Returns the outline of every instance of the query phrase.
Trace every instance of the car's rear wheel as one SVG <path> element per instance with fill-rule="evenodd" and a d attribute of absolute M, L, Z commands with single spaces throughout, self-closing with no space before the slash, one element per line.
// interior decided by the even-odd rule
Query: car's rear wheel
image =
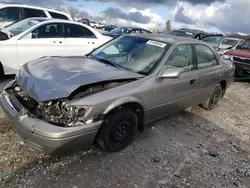
<path fill-rule="evenodd" d="M 100 147 L 106 151 L 111 152 L 116 152 L 121 150 L 128 146 L 132 141 L 136 133 L 138 124 L 138 120 L 137 116 L 133 110 L 127 109 L 122 109 L 120 110 L 116 110 L 114 111 L 106 117 L 104 122 L 99 131 L 97 137 L 97 143 Z"/>
<path fill-rule="evenodd" d="M 222 88 L 220 84 L 218 84 L 215 88 L 214 90 L 207 101 L 206 102 L 202 104 L 202 107 L 208 110 L 211 110 L 217 107 L 219 102 L 222 97 L 223 93 Z"/>

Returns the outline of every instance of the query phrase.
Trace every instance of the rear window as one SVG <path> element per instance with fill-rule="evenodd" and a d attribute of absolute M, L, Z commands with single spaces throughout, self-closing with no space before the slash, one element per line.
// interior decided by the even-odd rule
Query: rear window
<path fill-rule="evenodd" d="M 50 14 L 52 18 L 56 18 L 61 19 L 68 20 L 68 17 L 62 14 L 51 12 L 48 13 Z"/>
<path fill-rule="evenodd" d="M 221 41 L 221 44 L 225 45 L 229 45 L 234 46 L 238 43 L 238 40 L 225 38 Z"/>
<path fill-rule="evenodd" d="M 5 7 L 7 8 L 0 9 L 0 21 L 5 21 L 14 22 L 22 19 L 22 9 L 17 7 Z"/>
<path fill-rule="evenodd" d="M 38 17 L 47 17 L 44 11 L 36 9 L 27 8 L 23 8 L 24 12 L 24 16 L 25 18 Z"/>

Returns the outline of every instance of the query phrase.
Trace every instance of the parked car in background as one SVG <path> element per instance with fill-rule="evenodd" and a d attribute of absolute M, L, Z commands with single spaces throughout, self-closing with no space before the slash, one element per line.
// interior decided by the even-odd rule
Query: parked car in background
<path fill-rule="evenodd" d="M 237 47 L 242 45 L 245 41 L 244 39 L 231 38 L 227 37 L 223 37 L 220 42 L 219 48 L 218 51 L 219 54 L 222 55 L 227 51 L 231 49 L 236 49 Z"/>
<path fill-rule="evenodd" d="M 108 152 L 116 152 L 123 149 L 131 143 L 136 134 L 137 130 L 143 131 L 145 124 L 194 105 L 201 105 L 208 110 L 214 109 L 233 81 L 234 67 L 231 61 L 222 59 L 212 48 L 205 43 L 197 40 L 149 34 L 135 34 L 123 36 L 104 45 L 93 52 L 87 57 L 48 57 L 27 63 L 21 68 L 14 81 L 8 84 L 0 96 L 0 103 L 2 107 L 17 133 L 36 149 L 55 154 L 66 149 L 88 147 L 95 143 Z"/>
<path fill-rule="evenodd" d="M 36 17 L 44 17 L 62 19 L 69 20 L 73 20 L 70 14 L 64 13 L 66 12 L 59 11 L 52 9 L 39 7 L 37 6 L 33 6 L 22 4 L 2 3 L 0 3 L 0 28 L 10 24 L 27 18 Z"/>
<path fill-rule="evenodd" d="M 144 33 L 144 34 L 148 33 L 152 33 L 152 32 L 142 28 L 134 27 L 120 27 L 116 28 L 112 30 L 109 32 L 102 33 L 103 35 L 108 36 L 114 38 L 116 38 L 124 34 L 139 33 Z"/>
<path fill-rule="evenodd" d="M 106 25 L 102 28 L 106 31 L 110 31 L 118 27 L 115 25 L 107 25 L 109 24 Z"/>
<path fill-rule="evenodd" d="M 219 50 L 219 46 L 222 38 L 223 38 L 223 35 L 211 34 L 212 35 L 207 35 L 201 39 L 203 41 L 211 45 L 214 49 L 218 51 Z"/>
<path fill-rule="evenodd" d="M 244 39 L 240 39 L 236 38 L 225 37 L 222 35 L 209 35 L 201 39 L 203 41 L 208 43 L 214 47 L 218 52 L 221 56 L 222 55 L 228 50 L 232 49 L 236 49 L 237 47 L 238 46 L 243 44 L 245 40 Z"/>
<path fill-rule="evenodd" d="M 90 21 L 90 26 L 93 28 L 100 28 L 100 27 L 99 23 L 94 21 Z"/>
<path fill-rule="evenodd" d="M 99 29 L 104 29 L 106 25 L 107 27 L 107 25 L 108 24 L 104 23 L 99 22 Z"/>
<path fill-rule="evenodd" d="M 226 51 L 223 55 L 222 57 L 225 59 L 227 59 L 233 61 L 235 65 L 235 77 L 238 78 L 245 78 L 250 80 L 250 40 L 246 40 L 241 46 L 237 46 L 237 49 L 233 50 Z"/>
<path fill-rule="evenodd" d="M 78 21 L 79 22 L 90 26 L 90 22 L 89 19 L 85 19 L 83 18 Z"/>
<path fill-rule="evenodd" d="M 173 30 L 171 31 L 166 35 L 175 36 L 190 38 L 197 39 L 199 40 L 207 35 L 207 33 L 203 31 L 198 30 L 186 29 L 181 29 L 177 30 Z"/>
<path fill-rule="evenodd" d="M 58 19 L 44 18 L 29 18 L 9 26 L 0 32 L 0 38 L 3 38 L 0 42 L 0 74 L 15 74 L 20 67 L 21 66 L 29 61 L 46 56 L 82 56 L 88 53 L 100 45 L 110 40 L 112 38 L 104 36 L 94 29 L 86 25 L 77 22 Z"/>

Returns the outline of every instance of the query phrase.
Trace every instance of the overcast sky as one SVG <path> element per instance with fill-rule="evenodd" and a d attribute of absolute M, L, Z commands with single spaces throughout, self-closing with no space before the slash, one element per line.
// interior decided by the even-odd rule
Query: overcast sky
<path fill-rule="evenodd" d="M 249 20 L 250 22 L 250 0 L 187 0 L 183 1 L 167 0 L 4 0 L 6 1 L 28 3 L 36 4 L 56 8 L 59 6 L 64 7 L 72 6 L 77 8 L 81 11 L 80 15 L 94 19 L 102 20 L 105 19 L 113 24 L 124 25 L 137 25 L 145 28 L 162 27 L 163 29 L 166 20 L 172 20 L 172 27 L 178 28 L 179 27 L 185 27 L 198 29 L 202 29 L 210 31 L 229 33 L 250 33 Z"/>

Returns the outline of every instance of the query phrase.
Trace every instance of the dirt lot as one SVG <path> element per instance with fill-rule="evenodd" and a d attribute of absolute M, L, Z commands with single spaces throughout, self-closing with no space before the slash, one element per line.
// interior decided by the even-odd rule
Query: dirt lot
<path fill-rule="evenodd" d="M 88 151 L 84 151 L 70 156 L 58 158 L 47 156 L 27 148 L 12 130 L 11 126 L 0 110 L 0 174 L 5 174 L 17 170 L 16 174 L 2 183 L 2 187 L 34 187 L 38 188 L 49 187 L 93 188 L 116 187 L 130 188 L 193 187 L 201 188 L 205 187 L 226 188 L 235 187 L 250 188 L 250 85 L 249 83 L 236 83 L 230 87 L 217 109 L 210 111 L 206 111 L 199 107 L 195 107 L 170 116 L 149 125 L 143 133 L 138 133 L 137 137 L 133 144 L 121 152 L 112 154 L 105 153 L 94 147 Z"/>

